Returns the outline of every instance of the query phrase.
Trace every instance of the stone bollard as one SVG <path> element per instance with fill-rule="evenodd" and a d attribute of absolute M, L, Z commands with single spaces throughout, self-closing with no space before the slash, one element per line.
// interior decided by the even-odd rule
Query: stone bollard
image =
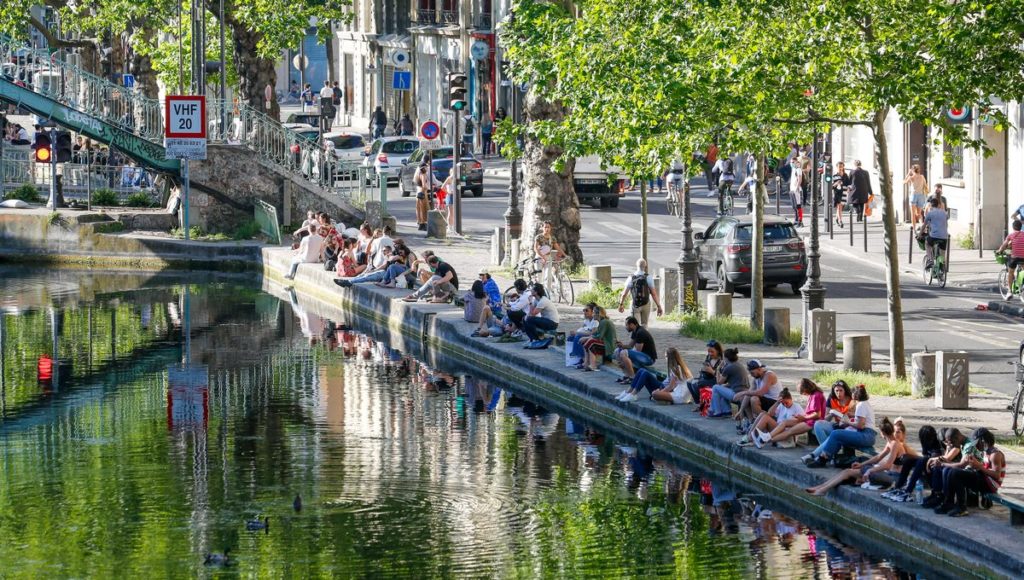
<path fill-rule="evenodd" d="M 427 216 L 427 237 L 430 238 L 446 239 L 447 231 L 447 223 L 444 216 L 440 211 L 434 210 L 429 210 Z"/>
<path fill-rule="evenodd" d="M 504 232 L 505 228 L 502 226 L 495 226 L 491 241 L 491 264 L 497 265 L 502 263 L 504 256 Z"/>
<path fill-rule="evenodd" d="M 382 208 L 379 201 L 367 201 L 364 206 L 364 223 L 367 223 L 373 230 L 382 226 Z"/>
<path fill-rule="evenodd" d="M 661 285 L 658 289 L 661 302 L 664 312 L 668 313 L 673 312 L 678 308 L 678 291 L 679 281 L 678 270 L 674 268 L 661 268 L 659 271 L 661 281 Z"/>
<path fill-rule="evenodd" d="M 966 351 L 936 351 L 935 356 L 935 391 L 934 398 L 936 407 L 944 409 L 967 409 L 969 405 L 969 357 Z"/>
<path fill-rule="evenodd" d="M 843 370 L 850 370 L 870 372 L 872 363 L 871 338 L 869 334 L 843 334 Z"/>
<path fill-rule="evenodd" d="M 510 244 L 510 263 L 513 267 L 513 268 L 517 267 L 520 261 L 521 247 L 521 239 L 513 239 Z"/>
<path fill-rule="evenodd" d="M 708 318 L 719 317 L 728 317 L 732 316 L 732 294 L 717 292 L 715 293 L 709 293 L 707 299 Z"/>
<path fill-rule="evenodd" d="M 808 359 L 813 362 L 820 363 L 833 363 L 836 359 L 836 315 L 835 311 L 819 309 L 812 309 L 809 314 Z"/>
<path fill-rule="evenodd" d="M 610 265 L 591 265 L 588 269 L 589 289 L 595 289 L 597 284 L 602 284 L 608 287 L 611 287 L 612 281 Z"/>
<path fill-rule="evenodd" d="M 913 396 L 918 398 L 932 396 L 935 390 L 936 357 L 935 353 L 924 352 L 912 353 L 911 387 Z"/>
<path fill-rule="evenodd" d="M 769 308 L 764 308 L 764 343 L 772 345 L 780 345 L 784 343 L 790 332 L 790 311 L 788 307 L 771 307 Z"/>

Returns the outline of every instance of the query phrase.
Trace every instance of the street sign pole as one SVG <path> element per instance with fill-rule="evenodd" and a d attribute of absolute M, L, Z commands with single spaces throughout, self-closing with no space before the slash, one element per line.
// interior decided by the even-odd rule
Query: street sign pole
<path fill-rule="evenodd" d="M 49 129 L 50 143 L 50 195 L 47 206 L 51 211 L 56 209 L 57 203 L 57 179 L 56 148 L 56 143 L 57 133 L 55 128 Z"/>
<path fill-rule="evenodd" d="M 461 201 L 462 195 L 460 180 L 460 132 L 459 111 L 456 111 L 454 121 L 453 162 L 451 172 L 452 180 L 454 188 L 454 192 L 450 192 L 455 197 L 455 222 L 454 227 L 457 234 L 462 235 L 462 205 Z"/>
<path fill-rule="evenodd" d="M 190 238 L 189 213 L 189 194 L 190 190 L 189 169 L 189 159 L 181 159 L 181 165 L 182 187 L 181 192 L 182 198 L 183 226 L 184 238 L 187 242 Z"/>

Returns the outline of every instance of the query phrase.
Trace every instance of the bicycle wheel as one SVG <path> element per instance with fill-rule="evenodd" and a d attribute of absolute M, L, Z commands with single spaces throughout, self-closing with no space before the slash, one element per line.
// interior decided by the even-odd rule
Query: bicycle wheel
<path fill-rule="evenodd" d="M 998 285 L 1000 294 L 1004 300 L 1009 300 L 1013 294 L 1012 289 L 1008 281 L 1009 272 L 1007 267 L 1004 265 L 998 276 Z"/>
<path fill-rule="evenodd" d="M 1018 385 L 1018 391 L 1011 407 L 1012 419 L 1012 430 L 1015 435 L 1019 437 L 1024 435 L 1024 411 L 1024 389 L 1022 385 Z"/>
<path fill-rule="evenodd" d="M 936 261 L 937 267 L 937 278 L 940 288 L 944 288 L 948 277 L 947 272 L 946 260 L 942 256 Z"/>
<path fill-rule="evenodd" d="M 569 305 L 574 305 L 574 290 L 571 281 L 566 273 L 559 269 L 555 277 L 554 282 L 557 288 L 557 292 L 558 302 Z"/>
<path fill-rule="evenodd" d="M 922 274 L 924 282 L 931 286 L 934 279 L 934 264 L 932 265 L 923 267 Z"/>

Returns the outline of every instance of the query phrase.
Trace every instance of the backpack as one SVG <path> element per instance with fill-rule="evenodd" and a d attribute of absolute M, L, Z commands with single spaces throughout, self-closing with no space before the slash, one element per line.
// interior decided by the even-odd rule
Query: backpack
<path fill-rule="evenodd" d="M 707 417 L 709 413 L 712 396 L 712 391 L 711 387 L 701 387 L 698 394 L 700 395 L 698 404 L 699 414 L 703 417 Z"/>
<path fill-rule="evenodd" d="M 730 174 L 734 173 L 734 166 L 732 158 L 728 158 L 724 160 L 723 166 L 724 170 L 723 173 Z"/>
<path fill-rule="evenodd" d="M 648 304 L 650 297 L 650 289 L 647 280 L 646 274 L 632 276 L 631 294 L 632 302 L 634 307 L 642 307 Z"/>

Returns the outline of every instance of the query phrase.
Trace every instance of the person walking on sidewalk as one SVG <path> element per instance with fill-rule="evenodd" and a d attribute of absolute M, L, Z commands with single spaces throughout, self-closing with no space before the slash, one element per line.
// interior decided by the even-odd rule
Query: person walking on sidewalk
<path fill-rule="evenodd" d="M 869 202 L 869 198 L 873 193 L 869 173 L 863 168 L 860 160 L 854 160 L 854 169 L 851 173 L 851 183 L 848 203 L 854 206 L 857 213 L 857 222 L 863 221 L 865 205 Z"/>
<path fill-rule="evenodd" d="M 930 269 L 937 252 L 945 252 L 948 237 L 948 217 L 945 211 L 940 207 L 940 203 L 938 198 L 933 198 L 930 202 L 930 208 L 924 219 L 924 226 L 928 236 L 926 245 L 927 253 L 925 267 Z"/>
<path fill-rule="evenodd" d="M 653 279 L 647 272 L 647 261 L 641 258 L 637 260 L 636 265 L 637 270 L 631 275 L 622 291 L 618 308 L 619 313 L 624 312 L 624 306 L 627 295 L 631 297 L 632 305 L 631 316 L 639 320 L 642 326 L 647 326 L 651 309 L 651 300 L 655 304 L 657 316 L 661 316 L 663 311 Z"/>
<path fill-rule="evenodd" d="M 427 218 L 430 207 L 430 199 L 433 194 L 434 189 L 440 184 L 436 178 L 430 170 L 429 158 L 424 159 L 414 174 L 413 180 L 416 190 L 416 220 L 419 231 L 427 231 Z"/>
<path fill-rule="evenodd" d="M 371 115 L 370 124 L 369 128 L 372 133 L 372 137 L 375 139 L 383 137 L 387 126 L 387 116 L 379 104 Z"/>
<path fill-rule="evenodd" d="M 845 169 L 845 163 L 839 161 L 836 165 L 836 172 L 833 176 L 832 182 L 833 196 L 833 205 L 835 209 L 835 223 L 841 228 L 845 227 L 842 219 L 843 213 L 843 206 L 845 202 L 846 195 L 850 188 L 852 182 L 850 174 Z"/>
<path fill-rule="evenodd" d="M 799 156 L 792 159 L 790 171 L 789 192 L 791 202 L 795 215 L 795 227 L 803 227 L 802 216 L 803 218 L 803 186 L 805 178 L 802 161 L 803 157 Z"/>
<path fill-rule="evenodd" d="M 916 230 L 918 222 L 922 220 L 925 206 L 928 187 L 926 178 L 922 175 L 920 165 L 914 164 L 904 181 L 904 184 L 910 184 L 912 191 L 910 201 L 912 220 L 912 227 Z"/>

